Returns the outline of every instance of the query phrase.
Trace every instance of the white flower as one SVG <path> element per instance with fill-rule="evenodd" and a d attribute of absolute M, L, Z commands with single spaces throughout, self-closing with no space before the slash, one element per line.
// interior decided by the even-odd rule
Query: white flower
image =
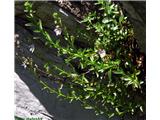
<path fill-rule="evenodd" d="M 19 34 L 15 34 L 15 38 L 18 38 L 19 36 Z"/>
<path fill-rule="evenodd" d="M 61 35 L 62 31 L 62 30 L 59 26 L 55 26 L 57 27 L 54 29 L 54 31 L 56 34 L 56 36 Z"/>
<path fill-rule="evenodd" d="M 125 65 L 129 65 L 129 63 L 127 62 L 125 62 Z"/>
<path fill-rule="evenodd" d="M 29 46 L 29 50 L 32 54 L 34 52 L 35 48 L 34 44 L 33 44 Z"/>
<path fill-rule="evenodd" d="M 98 53 L 102 59 L 103 58 L 106 56 L 106 51 L 104 49 L 100 49 L 99 51 L 98 49 Z"/>
<path fill-rule="evenodd" d="M 27 66 L 26 63 L 24 63 L 20 65 L 24 67 L 25 70 Z"/>
<path fill-rule="evenodd" d="M 14 39 L 16 44 L 19 45 L 19 40 L 16 39 L 19 38 L 19 34 L 15 34 Z"/>

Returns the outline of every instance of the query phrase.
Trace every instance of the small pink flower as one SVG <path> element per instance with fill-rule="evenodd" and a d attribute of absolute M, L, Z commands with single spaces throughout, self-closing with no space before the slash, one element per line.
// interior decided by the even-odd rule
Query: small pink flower
<path fill-rule="evenodd" d="M 54 31 L 56 35 L 57 36 L 61 35 L 62 31 L 62 30 L 59 26 L 55 26 L 57 27 L 54 29 Z"/>
<path fill-rule="evenodd" d="M 103 58 L 106 56 L 106 51 L 104 49 L 100 49 L 99 51 L 98 49 L 98 53 L 102 59 Z"/>

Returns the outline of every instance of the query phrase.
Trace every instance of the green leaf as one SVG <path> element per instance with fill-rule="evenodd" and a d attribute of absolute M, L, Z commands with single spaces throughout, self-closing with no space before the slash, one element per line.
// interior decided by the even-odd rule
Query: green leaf
<path fill-rule="evenodd" d="M 108 75 L 109 81 L 112 81 L 112 72 L 111 68 L 108 72 Z"/>
<path fill-rule="evenodd" d="M 88 87 L 84 89 L 87 91 L 95 91 L 95 89 L 96 88 Z"/>
<path fill-rule="evenodd" d="M 93 63 L 94 59 L 93 54 L 91 57 L 90 55 L 90 59 Z"/>
<path fill-rule="evenodd" d="M 59 90 L 62 90 L 63 86 L 63 84 L 61 84 L 59 88 Z"/>
<path fill-rule="evenodd" d="M 114 70 L 113 73 L 115 74 L 124 75 L 124 71 L 122 70 L 116 70 L 118 71 Z"/>
<path fill-rule="evenodd" d="M 95 72 L 96 74 L 97 79 L 99 77 L 99 73 L 98 72 Z"/>
<path fill-rule="evenodd" d="M 66 72 L 62 71 L 58 74 L 61 75 L 66 75 Z"/>
<path fill-rule="evenodd" d="M 46 38 L 50 43 L 51 45 L 53 42 L 49 34 L 45 31 L 45 34 Z"/>
<path fill-rule="evenodd" d="M 90 94 L 89 94 L 85 96 L 85 99 L 88 99 L 90 96 Z"/>
<path fill-rule="evenodd" d="M 73 103 L 71 102 L 75 99 L 71 98 L 73 99 L 70 99 L 69 103 Z"/>
<path fill-rule="evenodd" d="M 82 79 L 85 83 L 89 83 L 89 82 L 85 76 L 86 75 L 82 74 Z"/>
<path fill-rule="evenodd" d="M 92 109 L 94 108 L 90 106 L 86 106 L 83 108 L 88 109 Z"/>
<path fill-rule="evenodd" d="M 115 114 L 116 113 L 111 113 L 110 115 L 109 113 L 109 118 L 113 117 Z"/>
<path fill-rule="evenodd" d="M 138 75 L 142 72 L 139 70 L 137 72 L 136 70 L 136 75 Z"/>
<path fill-rule="evenodd" d="M 26 23 L 25 26 L 34 26 L 33 23 Z"/>
<path fill-rule="evenodd" d="M 120 115 L 124 113 L 122 112 L 120 112 L 118 108 L 115 108 L 116 112 Z"/>
<path fill-rule="evenodd" d="M 58 13 L 54 12 L 52 16 L 55 18 L 58 17 Z"/>
<path fill-rule="evenodd" d="M 143 113 L 143 108 L 144 107 L 140 106 L 140 109 Z"/>
<path fill-rule="evenodd" d="M 102 23 L 106 24 L 105 23 L 111 22 L 110 21 L 107 17 L 103 19 L 102 22 Z"/>
<path fill-rule="evenodd" d="M 39 26 L 40 30 L 43 30 L 42 23 L 42 22 L 39 18 Z"/>
<path fill-rule="evenodd" d="M 80 61 L 80 65 L 83 70 L 84 67 L 83 63 L 81 63 Z"/>
<path fill-rule="evenodd" d="M 35 33 L 40 33 L 40 31 L 38 30 L 34 30 Z"/>
<path fill-rule="evenodd" d="M 119 18 L 119 23 L 120 23 L 124 20 L 124 16 L 122 14 Z"/>

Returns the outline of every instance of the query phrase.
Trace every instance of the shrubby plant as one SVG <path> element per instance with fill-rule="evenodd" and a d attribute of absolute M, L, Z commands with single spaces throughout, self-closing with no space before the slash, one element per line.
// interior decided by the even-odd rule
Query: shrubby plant
<path fill-rule="evenodd" d="M 68 71 L 58 67 L 54 64 L 48 62 L 44 66 L 44 70 L 48 78 L 54 77 L 53 71 L 57 71 L 58 74 L 54 81 L 58 86 L 56 88 L 49 85 L 44 81 L 40 81 L 41 84 L 52 93 L 56 93 L 58 96 L 68 100 L 71 102 L 74 101 L 80 101 L 84 108 L 89 109 L 93 109 L 96 114 L 104 114 L 110 117 L 112 117 L 116 115 L 123 116 L 126 114 L 134 114 L 138 112 L 144 112 L 145 108 L 145 93 L 144 89 L 145 85 L 144 80 L 141 76 L 141 64 L 136 61 L 138 61 L 135 49 L 133 42 L 135 41 L 134 36 L 133 28 L 132 26 L 124 15 L 120 7 L 112 2 L 108 1 L 99 0 L 94 4 L 99 8 L 97 13 L 97 11 L 90 12 L 80 23 L 85 25 L 85 30 L 82 30 L 82 37 L 80 36 L 81 34 L 71 34 L 62 22 L 60 15 L 57 13 L 53 13 L 53 18 L 55 27 L 54 31 L 58 38 L 57 39 L 51 37 L 47 31 L 43 28 L 42 21 L 34 16 L 35 11 L 32 8 L 32 3 L 28 2 L 24 4 L 26 15 L 29 21 L 31 26 L 34 26 L 34 32 L 39 33 L 45 38 L 45 44 L 52 48 L 56 48 L 59 56 L 63 56 L 65 62 L 72 70 Z M 88 46 L 90 47 L 83 48 L 79 47 L 75 44 L 80 37 L 85 41 L 89 41 Z M 39 68 L 32 65 L 31 67 L 33 68 L 35 73 L 39 75 Z M 65 40 L 67 44 L 62 46 L 60 41 Z M 80 27 L 77 31 L 81 31 Z M 94 45 L 90 45 L 91 42 Z M 86 34 L 89 33 L 94 33 L 92 34 Z"/>

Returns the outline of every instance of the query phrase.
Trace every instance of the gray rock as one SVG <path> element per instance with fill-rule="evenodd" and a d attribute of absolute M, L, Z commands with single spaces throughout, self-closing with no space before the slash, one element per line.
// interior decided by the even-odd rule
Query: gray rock
<path fill-rule="evenodd" d="M 46 115 L 48 115 L 52 117 L 47 111 L 44 107 L 40 102 L 34 95 L 30 90 L 29 88 L 25 83 L 18 75 L 18 74 L 15 73 L 14 75 L 15 89 L 15 103 L 16 107 L 15 116 L 17 116 L 23 118 L 42 118 L 44 120 L 52 120 L 51 118 Z M 31 85 L 35 87 L 36 87 L 36 84 Z M 44 113 L 46 114 L 43 114 Z"/>

